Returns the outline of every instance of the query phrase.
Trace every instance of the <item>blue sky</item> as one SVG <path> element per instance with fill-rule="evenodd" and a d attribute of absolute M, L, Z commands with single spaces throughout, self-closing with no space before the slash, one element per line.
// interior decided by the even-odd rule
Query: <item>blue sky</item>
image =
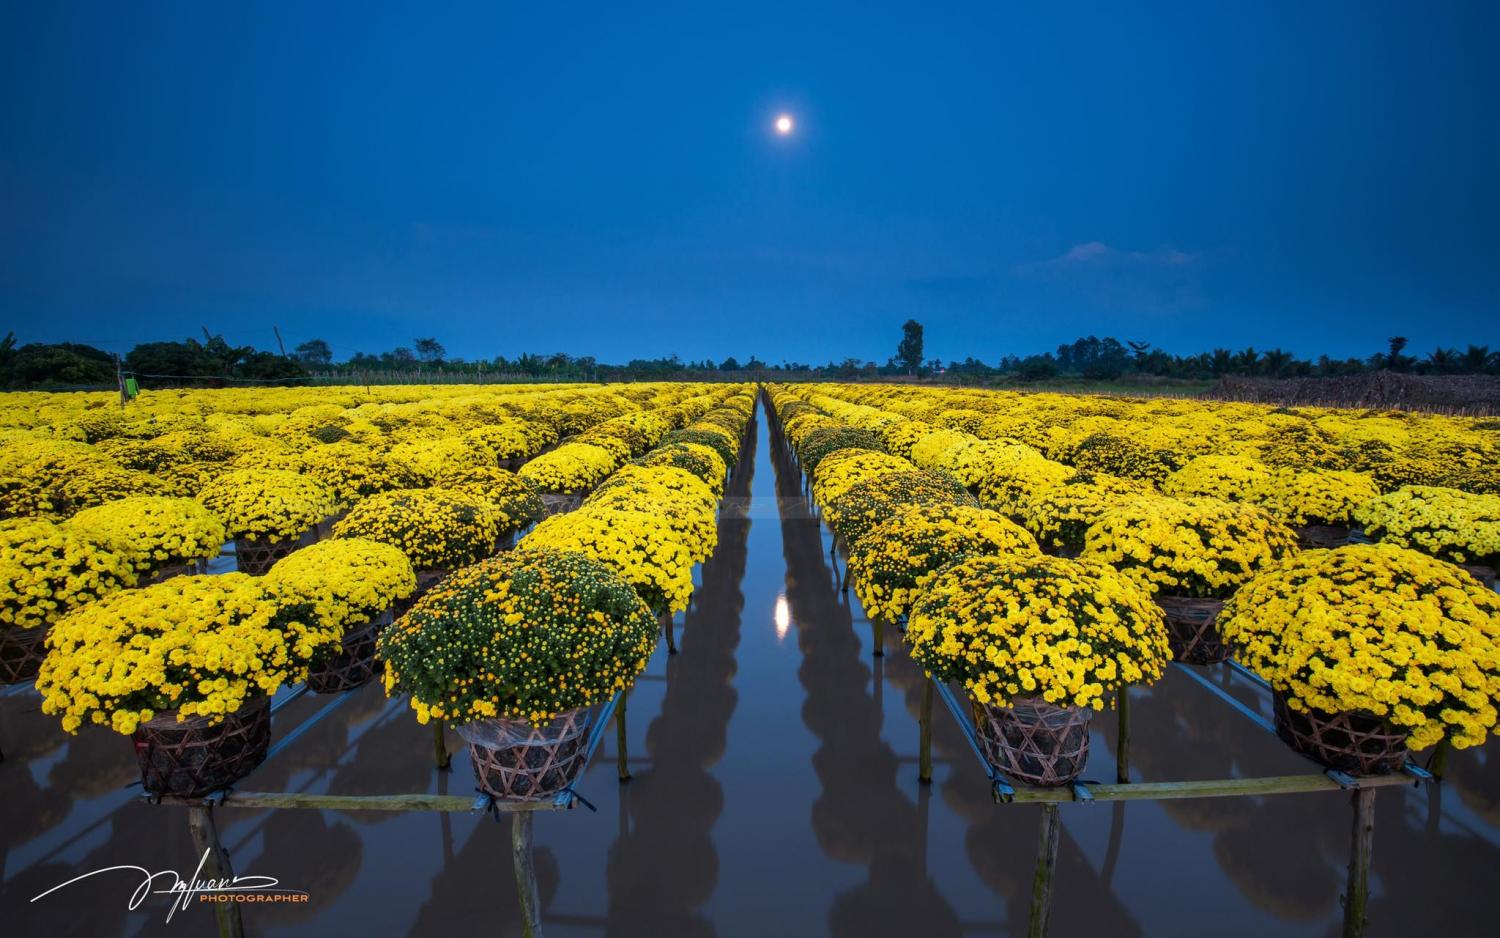
<path fill-rule="evenodd" d="M 985 358 L 1049 349 L 1082 333 L 1112 334 L 1184 352 L 1225 345 L 1366 356 L 1399 332 L 1419 351 L 1473 341 L 1500 345 L 1500 200 L 1496 46 L 1500 4 L 1268 3 L 1217 4 L 561 4 L 6 4 L 0 20 L 0 325 L 25 341 L 83 341 L 120 351 L 141 340 L 197 335 L 203 325 L 236 341 L 272 348 L 276 324 L 290 343 L 323 336 L 340 357 L 434 335 L 462 357 L 564 350 L 610 361 L 663 354 L 813 361 L 891 356 L 907 316 L 926 324 L 928 356 Z M 777 139 L 770 122 L 783 109 L 797 115 L 797 133 Z"/>

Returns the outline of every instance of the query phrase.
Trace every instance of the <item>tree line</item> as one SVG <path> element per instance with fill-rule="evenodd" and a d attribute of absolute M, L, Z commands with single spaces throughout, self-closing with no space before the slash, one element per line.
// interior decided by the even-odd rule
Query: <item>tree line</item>
<path fill-rule="evenodd" d="M 232 344 L 220 334 L 138 344 L 121 358 L 83 343 L 34 343 L 18 346 L 12 334 L 0 341 L 0 386 L 11 388 L 112 388 L 121 377 L 134 377 L 141 387 L 222 386 L 231 384 L 382 381 L 419 379 L 596 381 L 775 377 L 779 373 L 798 379 L 868 380 L 900 376 L 982 383 L 1028 383 L 1060 379 L 1113 382 L 1132 374 L 1201 381 L 1227 376 L 1271 377 L 1338 377 L 1382 370 L 1439 375 L 1500 374 L 1500 354 L 1483 345 L 1435 349 L 1423 355 L 1409 353 L 1406 337 L 1393 337 L 1370 357 L 1301 359 L 1282 349 L 1217 349 L 1192 355 L 1176 355 L 1142 342 L 1085 336 L 1043 354 L 1003 356 L 991 363 L 972 356 L 947 362 L 924 358 L 924 330 L 920 322 L 906 321 L 895 353 L 882 363 L 852 357 L 815 364 L 787 361 L 769 363 L 756 357 L 684 360 L 675 355 L 616 364 L 560 352 L 474 360 L 451 356 L 436 337 L 425 337 L 381 353 L 360 352 L 337 362 L 328 341 L 313 338 L 281 353 Z"/>

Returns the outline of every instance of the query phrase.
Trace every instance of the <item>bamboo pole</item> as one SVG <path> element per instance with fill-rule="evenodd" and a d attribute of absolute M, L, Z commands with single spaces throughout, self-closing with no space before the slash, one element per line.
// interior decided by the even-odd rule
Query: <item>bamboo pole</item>
<path fill-rule="evenodd" d="M 1270 795 L 1340 790 L 1341 785 L 1322 773 L 1254 778 L 1156 782 L 1137 782 L 1126 784 L 1086 784 L 1093 801 L 1120 801 L 1159 800 Z M 1071 787 L 1043 788 L 1017 786 L 1010 800 L 1017 803 L 1064 803 L 1076 800 Z M 1406 775 L 1397 773 L 1389 775 L 1358 778 L 1360 790 L 1412 785 L 1414 780 Z"/>
<path fill-rule="evenodd" d="M 931 753 L 932 731 L 933 688 L 932 677 L 924 680 L 919 721 L 920 735 L 919 774 L 919 783 L 930 786 L 932 779 L 932 762 Z"/>
<path fill-rule="evenodd" d="M 1354 809 L 1351 837 L 1351 850 L 1345 899 L 1345 910 L 1342 935 L 1346 938 L 1363 938 L 1367 922 L 1366 916 L 1369 894 L 1368 882 L 1373 844 L 1374 802 L 1376 791 L 1372 789 L 1361 789 L 1355 792 L 1352 800 Z"/>
<path fill-rule="evenodd" d="M 1034 875 L 1028 932 L 1029 938 L 1042 938 L 1046 935 L 1051 903 L 1060 835 L 1060 820 L 1058 808 L 1051 803 L 1042 806 L 1042 814 L 1038 845 L 1038 856 Z"/>
<path fill-rule="evenodd" d="M 514 866 L 525 938 L 542 938 L 540 907 L 532 853 L 532 814 L 522 813 L 512 817 L 512 839 Z"/>
<path fill-rule="evenodd" d="M 662 629 L 665 635 L 669 654 L 677 654 L 678 650 L 675 641 L 673 618 L 671 612 L 665 612 L 659 617 Z"/>
<path fill-rule="evenodd" d="M 231 880 L 234 876 L 228 855 L 221 842 L 212 814 L 212 807 L 205 805 L 200 805 L 189 809 L 189 831 L 199 856 L 203 861 L 202 870 L 206 879 L 217 880 Z M 244 931 L 239 904 L 234 902 L 214 902 L 214 913 L 220 938 L 243 938 Z"/>
<path fill-rule="evenodd" d="M 293 792 L 262 792 L 234 790 L 225 795 L 219 805 L 228 808 L 302 809 L 348 811 L 372 810 L 377 811 L 431 811 L 470 812 L 489 807 L 484 800 L 473 795 L 411 794 L 369 795 L 346 795 Z M 559 810 L 551 798 L 525 802 L 495 801 L 492 808 L 503 813 Z M 202 799 L 186 799 L 163 796 L 158 803 L 195 808 L 209 805 Z"/>
<path fill-rule="evenodd" d="M 615 713 L 615 720 L 617 732 L 617 766 L 619 781 L 623 783 L 631 780 L 632 776 L 628 766 L 626 714 L 626 708 L 628 697 L 628 690 L 620 695 L 619 703 Z"/>
<path fill-rule="evenodd" d="M 1128 685 L 1121 687 L 1117 693 L 1118 726 L 1117 741 L 1117 782 L 1124 784 L 1129 783 L 1129 753 L 1130 731 L 1129 688 Z"/>
<path fill-rule="evenodd" d="M 1451 747 L 1448 740 L 1444 738 L 1437 743 L 1433 753 L 1429 760 L 1428 771 L 1437 779 L 1441 780 L 1444 776 L 1446 769 L 1446 765 Z"/>

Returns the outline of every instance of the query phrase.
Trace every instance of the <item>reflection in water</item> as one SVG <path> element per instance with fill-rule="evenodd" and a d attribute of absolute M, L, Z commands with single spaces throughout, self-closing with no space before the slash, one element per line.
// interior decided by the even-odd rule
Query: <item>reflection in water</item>
<path fill-rule="evenodd" d="M 882 735 L 882 705 L 870 686 L 871 670 L 865 663 L 846 596 L 832 585 L 819 526 L 801 501 L 803 482 L 777 437 L 773 439 L 786 573 L 786 594 L 802 657 L 799 678 L 806 692 L 801 718 L 820 743 L 812 761 L 823 790 L 813 805 L 811 822 L 821 848 L 834 859 L 867 867 L 866 882 L 835 897 L 829 913 L 829 931 L 835 935 L 862 936 L 873 934 L 957 935 L 961 931 L 958 917 L 926 871 L 926 818 L 916 801 L 902 789 L 900 761 Z"/>
<path fill-rule="evenodd" d="M 1038 809 L 996 804 L 965 740 L 941 706 L 933 719 L 934 786 L 916 784 L 916 724 L 924 678 L 893 633 L 884 659 L 872 659 L 868 627 L 855 601 L 842 595 L 800 475 L 761 413 L 730 485 L 716 553 L 681 625 L 681 654 L 653 657 L 652 676 L 630 698 L 635 781 L 618 787 L 610 752 L 591 766 L 583 791 L 600 809 L 539 817 L 534 860 L 549 938 L 588 936 L 897 935 L 1016 934 L 1026 928 L 1037 847 Z M 1051 935 L 1291 934 L 1318 938 L 1337 931 L 1352 817 L 1347 795 L 1309 795 L 1064 807 Z M 190 872 L 197 860 L 184 811 L 138 803 L 128 741 L 98 728 L 70 738 L 25 693 L 0 699 L 0 934 L 19 935 L 212 935 L 212 914 L 195 906 L 164 927 L 165 906 L 127 914 L 124 882 L 98 883 L 33 904 L 29 898 L 85 870 L 121 863 Z M 237 872 L 272 875 L 313 895 L 310 904 L 245 910 L 246 933 L 257 936 L 520 934 L 508 823 L 461 814 L 225 810 L 216 815 Z M 1500 749 L 1455 752 L 1446 785 L 1430 790 L 1382 789 L 1377 799 L 1370 935 L 1494 933 L 1490 900 L 1500 877 Z M 368 794 L 427 791 L 467 795 L 473 784 L 461 750 L 449 774 L 433 770 L 430 732 L 372 685 L 357 693 L 244 783 L 249 789 Z M 1138 779 L 1211 778 L 1307 772 L 1310 765 L 1179 674 L 1134 693 L 1132 763 Z M 1113 778 L 1113 718 L 1099 720 L 1089 778 Z M 280 735 L 328 703 L 308 696 L 277 717 Z M 752 520 L 741 508 L 758 474 L 757 513 L 776 522 Z"/>
<path fill-rule="evenodd" d="M 627 825 L 609 851 L 607 874 L 609 908 L 606 934 L 614 936 L 713 936 L 717 928 L 699 910 L 717 885 L 719 857 L 710 831 L 725 806 L 722 785 L 709 771 L 724 755 L 728 726 L 739 699 L 734 680 L 744 601 L 741 585 L 745 572 L 750 521 L 742 510 L 721 512 L 716 553 L 702 568 L 702 580 L 684 620 L 679 653 L 669 659 L 669 681 L 659 715 L 651 721 L 645 737 L 650 766 L 637 772 L 622 793 Z M 748 499 L 755 466 L 758 423 L 752 417 L 747 441 L 725 495 L 732 500 Z"/>

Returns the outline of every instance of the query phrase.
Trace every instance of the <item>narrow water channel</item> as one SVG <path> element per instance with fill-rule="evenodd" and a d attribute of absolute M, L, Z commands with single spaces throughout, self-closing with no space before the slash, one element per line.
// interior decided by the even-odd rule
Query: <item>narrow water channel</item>
<path fill-rule="evenodd" d="M 1024 934 L 1029 915 L 1040 809 L 993 803 L 986 778 L 946 709 L 934 715 L 934 784 L 916 781 L 921 675 L 891 634 L 880 659 L 858 602 L 841 590 L 828 536 L 810 511 L 801 476 L 759 412 L 721 512 L 718 552 L 702 569 L 693 605 L 676 623 L 679 655 L 660 649 L 628 702 L 628 784 L 619 784 L 613 732 L 578 787 L 595 809 L 540 815 L 535 823 L 537 873 L 547 936 L 935 936 Z M 1191 801 L 1064 805 L 1051 935 L 1327 935 L 1338 931 L 1351 817 L 1348 794 L 1316 794 Z M 83 872 L 119 864 L 188 872 L 197 861 L 181 809 L 139 803 L 127 742 L 104 730 L 67 738 L 28 693 L 0 698 L 0 933 L 10 936 L 213 934 L 212 914 L 194 906 L 167 922 L 165 900 L 126 909 L 136 882 L 127 872 L 98 877 L 33 903 L 30 898 Z M 245 909 L 249 935 L 520 935 L 507 820 L 474 815 L 223 810 L 219 825 L 237 873 L 276 877 L 284 887 L 309 892 L 307 904 Z M 1500 881 L 1500 758 L 1490 748 L 1455 754 L 1446 783 L 1421 790 L 1385 789 L 1377 799 L 1370 935 L 1495 935 L 1491 898 Z M 249 789 L 355 794 L 472 791 L 470 769 L 460 752 L 449 773 L 434 770 L 430 732 L 371 685 L 325 716 L 244 784 Z M 1306 773 L 1311 766 L 1200 685 L 1174 671 L 1157 687 L 1134 696 L 1131 767 L 1136 780 L 1200 779 Z M 1114 716 L 1098 716 L 1088 779 L 1114 780 Z M 286 708 L 278 725 L 291 728 L 330 704 L 305 697 Z M 1252 685 L 1214 676 L 1252 709 L 1268 706 Z"/>

